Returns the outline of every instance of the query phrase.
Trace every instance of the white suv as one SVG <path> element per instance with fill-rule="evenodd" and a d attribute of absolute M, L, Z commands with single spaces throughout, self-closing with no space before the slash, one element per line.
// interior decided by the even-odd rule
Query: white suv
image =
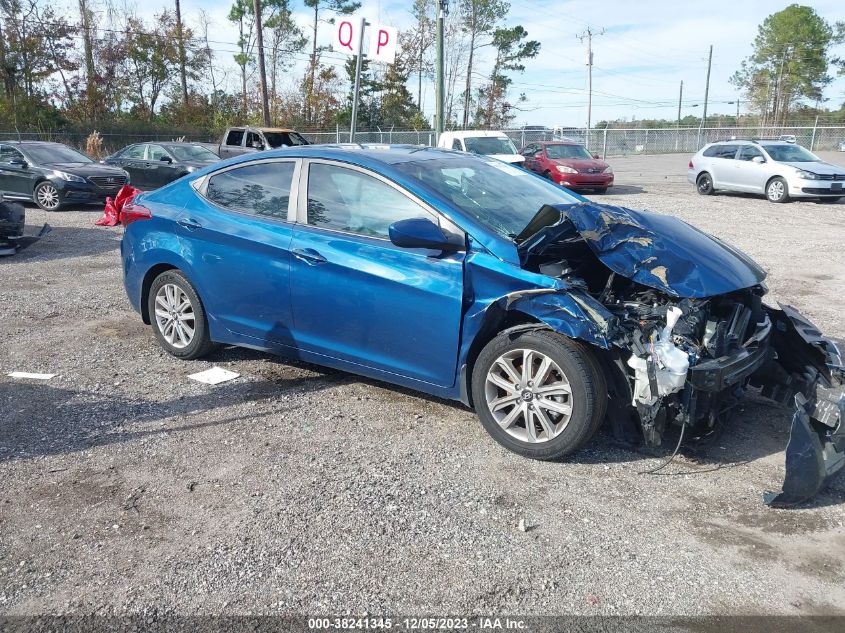
<path fill-rule="evenodd" d="M 778 140 L 741 140 L 737 139 L 709 144 L 692 157 L 688 166 L 688 181 L 695 185 L 700 194 L 709 195 L 718 190 L 757 193 L 764 193 L 770 202 L 785 202 L 791 198 L 816 198 L 824 202 L 835 202 L 845 194 L 845 168 L 825 162 L 801 146 Z"/>

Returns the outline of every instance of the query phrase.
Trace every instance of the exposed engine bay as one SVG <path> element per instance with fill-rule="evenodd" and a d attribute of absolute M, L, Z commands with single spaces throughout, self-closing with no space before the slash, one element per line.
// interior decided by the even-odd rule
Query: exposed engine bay
<path fill-rule="evenodd" d="M 717 437 L 730 419 L 739 401 L 751 389 L 781 404 L 795 406 L 786 460 L 786 479 L 781 493 L 764 495 L 767 504 L 781 507 L 797 505 L 813 496 L 830 476 L 845 466 L 845 367 L 839 349 L 793 308 L 786 306 L 777 309 L 763 304 L 765 272 L 740 252 L 674 218 L 603 205 L 585 204 L 543 208 L 517 240 L 523 268 L 563 281 L 574 292 L 589 296 L 607 311 L 601 326 L 610 345 L 602 354 L 611 391 L 610 422 L 617 438 L 630 440 L 633 429 L 647 445 L 659 446 L 670 427 L 680 428 L 680 439 L 700 442 Z"/>

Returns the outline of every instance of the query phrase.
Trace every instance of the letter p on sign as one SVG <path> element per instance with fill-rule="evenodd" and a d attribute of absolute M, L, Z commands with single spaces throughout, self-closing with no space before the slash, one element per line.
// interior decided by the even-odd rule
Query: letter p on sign
<path fill-rule="evenodd" d="M 398 32 L 396 28 L 377 24 L 370 27 L 370 37 L 368 58 L 375 61 L 391 64 L 395 61 L 396 52 L 398 41 Z"/>

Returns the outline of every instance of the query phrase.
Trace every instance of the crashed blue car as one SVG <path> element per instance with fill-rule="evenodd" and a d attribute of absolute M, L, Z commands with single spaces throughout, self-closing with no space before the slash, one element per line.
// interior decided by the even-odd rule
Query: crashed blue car
<path fill-rule="evenodd" d="M 704 442 L 730 423 L 737 400 L 750 389 L 795 408 L 782 492 L 767 499 L 772 505 L 791 506 L 810 498 L 845 462 L 843 363 L 837 346 L 791 307 L 770 307 L 763 302 L 765 272 L 743 253 L 673 217 L 591 202 L 527 171 L 486 157 L 417 146 L 305 146 L 255 154 L 211 166 L 155 191 L 140 194 L 121 213 L 125 230 L 121 246 L 126 291 L 132 304 L 167 351 L 182 359 L 197 359 L 221 344 L 245 346 L 336 368 L 459 401 L 474 408 L 487 432 L 504 447 L 534 459 L 560 459 L 582 448 L 605 422 L 616 439 L 656 446 L 672 435 L 679 443 Z"/>

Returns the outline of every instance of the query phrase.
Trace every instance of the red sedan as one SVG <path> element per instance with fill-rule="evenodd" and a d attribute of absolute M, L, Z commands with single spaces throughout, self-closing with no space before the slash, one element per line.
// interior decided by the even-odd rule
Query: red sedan
<path fill-rule="evenodd" d="M 612 186 L 614 179 L 612 168 L 595 154 L 591 154 L 583 145 L 574 142 L 555 141 L 531 143 L 519 152 L 526 158 L 524 166 L 529 169 L 546 177 L 561 185 L 571 189 L 591 189 L 598 194 L 605 193 L 608 187 Z"/>

